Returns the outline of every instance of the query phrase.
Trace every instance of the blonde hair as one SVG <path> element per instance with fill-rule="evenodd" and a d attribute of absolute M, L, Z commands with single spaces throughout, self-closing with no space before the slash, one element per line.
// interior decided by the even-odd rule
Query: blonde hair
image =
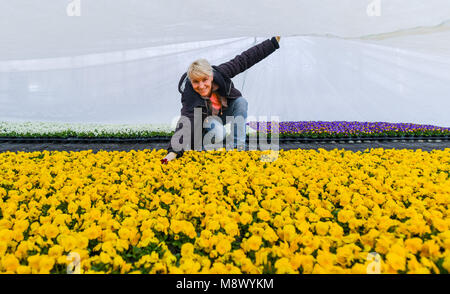
<path fill-rule="evenodd" d="M 187 74 L 190 80 L 198 78 L 201 78 L 205 76 L 213 76 L 213 70 L 209 62 L 205 59 L 199 59 L 191 63 L 191 64 L 188 68 Z"/>

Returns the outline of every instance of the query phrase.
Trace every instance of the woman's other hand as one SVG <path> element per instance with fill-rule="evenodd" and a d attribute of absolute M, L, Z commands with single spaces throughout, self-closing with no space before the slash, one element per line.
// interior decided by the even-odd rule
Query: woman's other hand
<path fill-rule="evenodd" d="M 161 158 L 161 162 L 162 164 L 166 164 L 170 161 L 176 158 L 177 154 L 178 153 L 172 152 L 168 153 L 162 160 Z"/>

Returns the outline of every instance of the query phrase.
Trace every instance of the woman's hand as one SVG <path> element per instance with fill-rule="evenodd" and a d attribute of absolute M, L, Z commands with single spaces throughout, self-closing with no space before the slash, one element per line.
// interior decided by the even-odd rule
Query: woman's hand
<path fill-rule="evenodd" d="M 161 159 L 161 163 L 163 164 L 167 164 L 170 161 L 176 158 L 177 154 L 178 153 L 172 152 L 171 152 L 167 154 L 165 158 Z"/>

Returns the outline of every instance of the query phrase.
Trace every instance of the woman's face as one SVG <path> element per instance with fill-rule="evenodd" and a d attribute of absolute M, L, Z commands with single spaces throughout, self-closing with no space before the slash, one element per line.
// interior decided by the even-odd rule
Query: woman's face
<path fill-rule="evenodd" d="M 192 85 L 194 90 L 202 96 L 207 97 L 211 95 L 212 90 L 212 86 L 213 76 L 203 76 L 205 77 L 196 78 L 190 81 Z"/>

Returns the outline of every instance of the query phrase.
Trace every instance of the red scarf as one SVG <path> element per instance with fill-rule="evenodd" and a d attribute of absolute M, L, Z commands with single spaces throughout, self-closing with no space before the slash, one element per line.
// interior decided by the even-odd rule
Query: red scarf
<path fill-rule="evenodd" d="M 213 107 L 217 110 L 219 110 L 221 107 L 221 103 L 219 99 L 215 93 L 213 91 L 210 98 L 212 106 Z"/>

